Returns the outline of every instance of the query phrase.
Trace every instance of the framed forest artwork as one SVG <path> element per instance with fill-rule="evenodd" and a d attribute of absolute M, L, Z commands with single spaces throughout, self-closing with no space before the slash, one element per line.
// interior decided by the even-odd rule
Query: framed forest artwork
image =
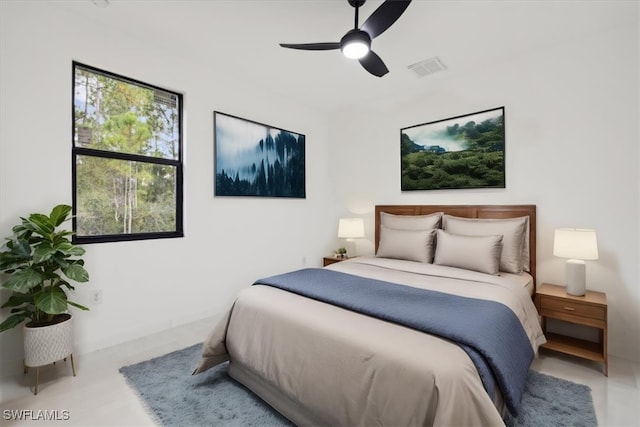
<path fill-rule="evenodd" d="M 505 146 L 504 107 L 492 109 L 430 122 L 401 129 L 401 191 L 420 190 L 478 188 L 505 188 Z"/>
<path fill-rule="evenodd" d="M 214 142 L 215 196 L 243 196 L 268 197 L 305 198 L 305 135 L 214 111 Z"/>

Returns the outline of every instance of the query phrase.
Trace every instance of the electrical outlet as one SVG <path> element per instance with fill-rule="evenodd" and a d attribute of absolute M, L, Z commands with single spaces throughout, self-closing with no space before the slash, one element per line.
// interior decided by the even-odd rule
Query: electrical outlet
<path fill-rule="evenodd" d="M 92 295 L 93 304 L 96 305 L 102 304 L 103 300 L 103 294 L 102 290 L 95 290 Z"/>
<path fill-rule="evenodd" d="M 303 267 L 304 266 L 306 265 L 306 256 L 302 256 L 302 257 L 301 261 Z"/>

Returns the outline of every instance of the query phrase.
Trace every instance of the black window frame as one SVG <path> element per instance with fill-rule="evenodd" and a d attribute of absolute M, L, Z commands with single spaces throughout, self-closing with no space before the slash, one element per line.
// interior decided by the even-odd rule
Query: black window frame
<path fill-rule="evenodd" d="M 72 242 L 79 244 L 146 240 L 184 237 L 183 220 L 183 147 L 184 143 L 183 134 L 183 95 L 178 92 L 147 83 L 115 73 L 91 66 L 72 60 L 72 96 L 71 101 L 72 115 L 71 126 L 72 160 L 72 227 L 73 231 Z M 150 89 L 162 91 L 176 95 L 178 103 L 178 130 L 179 139 L 177 160 L 111 151 L 98 150 L 89 148 L 76 146 L 75 105 L 75 91 L 76 71 L 77 67 L 99 74 Z M 176 201 L 175 231 L 140 233 L 94 235 L 90 236 L 77 236 L 77 176 L 77 165 L 76 161 L 78 156 L 87 156 L 128 161 L 132 161 L 149 164 L 168 165 L 176 168 L 176 187 L 175 191 Z"/>

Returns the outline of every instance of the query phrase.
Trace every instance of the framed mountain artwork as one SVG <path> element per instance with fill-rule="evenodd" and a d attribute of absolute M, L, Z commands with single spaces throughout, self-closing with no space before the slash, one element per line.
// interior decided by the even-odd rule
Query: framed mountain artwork
<path fill-rule="evenodd" d="M 236 196 L 305 198 L 305 135 L 214 111 L 214 142 L 215 196 Z"/>
<path fill-rule="evenodd" d="M 401 153 L 401 191 L 448 189 L 505 188 L 505 146 L 504 107 L 491 109 L 430 122 L 401 129 L 400 149 Z"/>

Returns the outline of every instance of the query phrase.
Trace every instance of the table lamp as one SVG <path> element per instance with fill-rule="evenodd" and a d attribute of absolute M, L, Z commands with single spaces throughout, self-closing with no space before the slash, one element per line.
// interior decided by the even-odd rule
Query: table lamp
<path fill-rule="evenodd" d="M 349 244 L 354 247 L 353 253 L 355 256 L 355 245 L 354 238 L 364 238 L 364 222 L 362 218 L 339 218 L 338 234 L 338 238 L 342 238 L 346 239 Z M 348 257 L 350 252 L 347 248 L 347 255 Z"/>
<path fill-rule="evenodd" d="M 598 259 L 597 241 L 595 230 L 583 229 L 573 229 L 563 228 L 555 230 L 554 241 L 553 255 L 558 257 L 567 258 L 566 265 L 566 292 L 571 295 L 578 296 L 584 296 L 586 287 L 585 281 L 586 275 L 586 268 L 584 260 L 594 260 Z"/>

